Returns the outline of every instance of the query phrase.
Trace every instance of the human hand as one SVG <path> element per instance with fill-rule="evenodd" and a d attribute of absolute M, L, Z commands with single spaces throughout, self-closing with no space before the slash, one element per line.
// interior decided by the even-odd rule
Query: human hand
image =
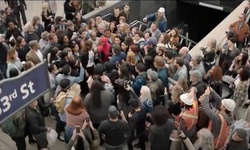
<path fill-rule="evenodd" d="M 88 126 L 88 122 L 85 118 L 84 124 L 83 122 L 82 130 L 83 130 Z"/>
<path fill-rule="evenodd" d="M 52 130 L 50 129 L 52 128 L 48 127 L 46 129 L 48 133 Z"/>
<path fill-rule="evenodd" d="M 182 138 L 186 138 L 186 136 L 181 130 L 181 133 L 178 135 Z"/>
<path fill-rule="evenodd" d="M 143 22 L 147 22 L 147 18 L 143 18 Z"/>
<path fill-rule="evenodd" d="M 128 115 L 129 118 L 132 117 L 132 113 L 130 111 Z"/>

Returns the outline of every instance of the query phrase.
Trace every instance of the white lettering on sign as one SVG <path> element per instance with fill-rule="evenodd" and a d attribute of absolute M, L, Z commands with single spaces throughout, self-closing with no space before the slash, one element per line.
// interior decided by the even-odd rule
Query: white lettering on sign
<path fill-rule="evenodd" d="M 23 100 L 27 98 L 31 92 L 31 94 L 35 93 L 34 87 L 33 89 L 34 84 L 31 80 L 29 83 L 29 84 L 24 83 L 20 88 L 20 92 L 25 95 L 22 96 L 22 98 Z"/>
<path fill-rule="evenodd" d="M 11 94 L 7 95 L 1 97 L 0 102 L 1 103 L 0 106 L 0 116 L 3 113 L 7 112 L 11 107 L 11 102 L 16 99 L 18 99 L 18 94 L 17 89 L 14 89 L 14 90 Z M 34 88 L 34 82 L 30 81 L 27 83 L 25 83 L 21 85 L 19 90 L 21 94 L 20 97 L 21 95 L 22 100 L 24 100 L 29 97 L 29 95 L 34 93 L 36 92 Z M 0 87 L 0 91 L 2 95 L 2 90 Z"/>

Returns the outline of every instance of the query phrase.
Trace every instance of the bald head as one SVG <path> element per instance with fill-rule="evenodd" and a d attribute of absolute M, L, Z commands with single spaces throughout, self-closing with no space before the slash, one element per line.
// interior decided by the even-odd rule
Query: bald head
<path fill-rule="evenodd" d="M 179 55 L 182 56 L 184 56 L 188 54 L 189 50 L 189 48 L 187 47 L 182 47 L 179 51 Z"/>

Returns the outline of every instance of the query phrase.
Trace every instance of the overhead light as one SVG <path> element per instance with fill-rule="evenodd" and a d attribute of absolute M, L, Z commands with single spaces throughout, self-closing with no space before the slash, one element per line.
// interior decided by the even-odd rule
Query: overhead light
<path fill-rule="evenodd" d="M 202 2 L 199 2 L 200 7 L 201 6 L 208 7 L 209 8 L 218 10 L 223 11 L 224 8 L 219 6 L 214 5 Z"/>

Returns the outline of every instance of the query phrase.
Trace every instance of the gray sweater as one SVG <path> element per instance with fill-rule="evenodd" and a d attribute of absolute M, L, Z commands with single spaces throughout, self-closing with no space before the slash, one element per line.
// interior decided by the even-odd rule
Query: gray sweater
<path fill-rule="evenodd" d="M 84 106 L 86 107 L 89 114 L 92 122 L 95 124 L 100 124 L 100 123 L 108 118 L 108 111 L 109 107 L 115 100 L 113 94 L 108 90 L 105 90 L 101 91 L 101 101 L 102 103 L 100 108 L 95 107 L 91 101 L 93 101 L 92 96 L 91 98 L 91 93 L 87 94 L 84 100 Z"/>
<path fill-rule="evenodd" d="M 203 109 L 205 113 L 209 118 L 212 122 L 212 134 L 213 134 L 215 138 L 219 135 L 221 127 L 221 121 L 218 114 L 215 109 L 211 109 L 210 106 L 209 99 L 209 95 L 205 95 L 207 96 L 204 96 L 204 100 L 202 104 L 203 104 Z M 228 125 L 231 126 L 233 122 L 233 120 L 232 116 L 230 116 L 226 114 L 221 114 L 225 119 Z M 214 91 L 210 94 L 212 94 L 215 96 L 213 97 L 216 101 L 217 100 L 221 101 L 221 99 L 220 97 L 217 97 L 217 95 Z M 220 98 L 220 100 L 218 99 L 219 98 Z"/>

